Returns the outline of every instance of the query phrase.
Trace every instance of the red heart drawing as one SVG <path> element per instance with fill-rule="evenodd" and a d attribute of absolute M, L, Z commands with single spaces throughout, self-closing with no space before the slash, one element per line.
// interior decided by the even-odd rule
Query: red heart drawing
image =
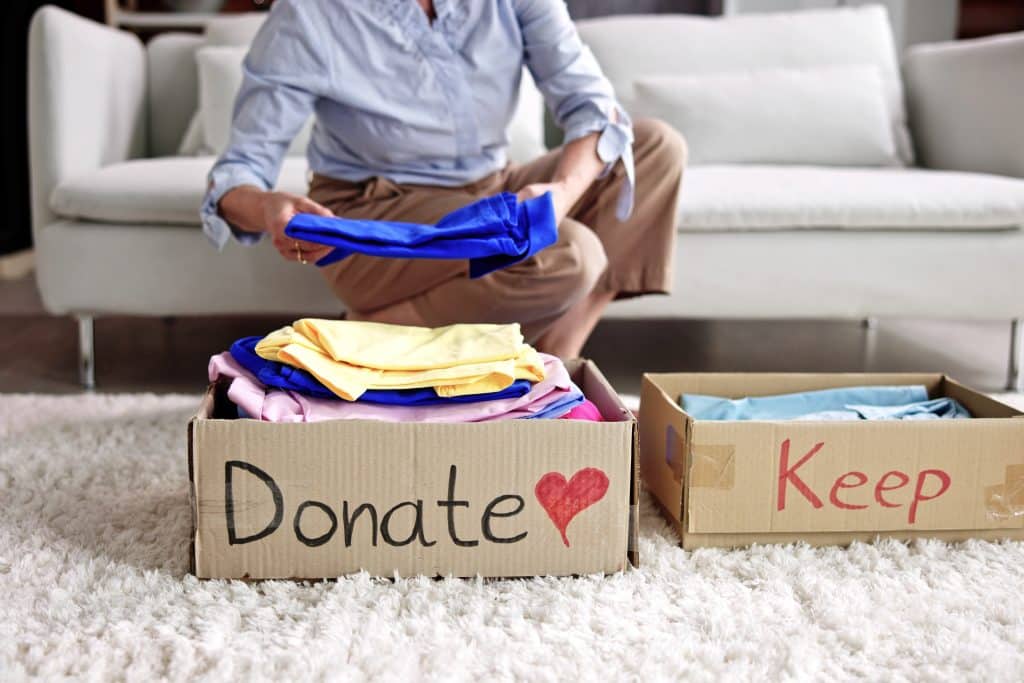
<path fill-rule="evenodd" d="M 602 470 L 595 468 L 584 468 L 575 473 L 568 482 L 560 472 L 548 472 L 540 478 L 535 487 L 535 495 L 560 533 L 566 547 L 571 546 L 565 532 L 571 521 L 578 513 L 602 499 L 606 493 L 609 485 L 609 479 Z"/>

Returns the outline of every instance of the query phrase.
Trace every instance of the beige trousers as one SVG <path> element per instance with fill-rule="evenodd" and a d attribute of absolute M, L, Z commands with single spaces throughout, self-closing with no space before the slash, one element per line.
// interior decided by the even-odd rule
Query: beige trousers
<path fill-rule="evenodd" d="M 392 259 L 356 254 L 321 270 L 336 295 L 350 310 L 365 314 L 407 300 L 432 327 L 459 322 L 520 322 L 527 340 L 535 340 L 566 310 L 593 290 L 612 292 L 619 298 L 670 291 L 680 185 L 686 151 L 681 136 L 667 124 L 650 118 L 635 121 L 636 193 L 632 217 L 620 222 L 615 215 L 616 200 L 625 177 L 620 163 L 607 176 L 595 181 L 560 224 L 557 242 L 526 260 L 477 279 L 469 280 L 466 260 Z M 357 184 L 316 175 L 311 183 L 309 196 L 341 217 L 433 223 L 446 214 L 481 197 L 503 191 L 516 192 L 528 184 L 551 181 L 559 156 L 557 149 L 529 163 L 510 166 L 471 184 L 455 187 L 399 185 L 378 176 Z"/>

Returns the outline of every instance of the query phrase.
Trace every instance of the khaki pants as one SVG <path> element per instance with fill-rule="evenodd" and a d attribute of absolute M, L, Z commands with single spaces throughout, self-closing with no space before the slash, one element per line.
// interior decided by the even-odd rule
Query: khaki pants
<path fill-rule="evenodd" d="M 527 340 L 535 340 L 566 310 L 593 290 L 613 292 L 619 298 L 649 293 L 668 293 L 671 287 L 678 199 L 686 149 L 679 133 L 661 121 L 640 118 L 635 124 L 636 191 L 633 214 L 621 223 L 615 216 L 616 200 L 625 177 L 620 163 L 605 177 L 595 181 L 559 226 L 557 242 L 524 261 L 474 280 L 469 279 L 466 260 L 392 259 L 356 254 L 321 270 L 338 298 L 352 311 L 364 314 L 407 300 L 431 327 L 453 323 L 520 322 Z M 528 184 L 551 181 L 558 159 L 557 149 L 525 165 L 512 165 L 478 181 L 458 187 L 395 184 L 379 176 L 357 184 L 315 175 L 308 196 L 341 217 L 429 223 L 481 197 L 504 191 L 515 192 Z"/>

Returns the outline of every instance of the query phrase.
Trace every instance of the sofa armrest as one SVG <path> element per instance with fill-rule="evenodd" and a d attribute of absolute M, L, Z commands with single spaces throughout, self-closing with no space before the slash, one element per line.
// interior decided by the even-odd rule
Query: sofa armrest
<path fill-rule="evenodd" d="M 145 50 L 137 36 L 93 22 L 53 6 L 44 6 L 33 15 L 29 33 L 29 59 L 28 92 L 30 169 L 32 197 L 33 230 L 38 243 L 38 231 L 54 220 L 48 201 L 54 188 L 65 179 L 103 166 L 143 155 L 146 145 L 145 103 L 146 95 L 146 71 Z"/>
<path fill-rule="evenodd" d="M 920 162 L 925 167 L 990 173 L 1020 177 L 1024 177 L 1024 43 L 1023 32 L 973 40 L 917 45 L 907 51 L 904 63 L 910 120 Z"/>

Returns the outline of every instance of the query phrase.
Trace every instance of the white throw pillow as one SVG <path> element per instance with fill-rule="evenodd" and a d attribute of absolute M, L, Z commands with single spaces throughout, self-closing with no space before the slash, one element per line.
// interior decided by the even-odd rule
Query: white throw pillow
<path fill-rule="evenodd" d="M 687 140 L 692 164 L 732 163 L 799 164 L 842 166 L 892 166 L 900 164 L 890 122 L 882 79 L 876 66 L 856 66 L 751 70 L 688 76 L 649 76 L 635 81 L 632 114 L 661 118 L 679 130 Z"/>
<path fill-rule="evenodd" d="M 198 49 L 196 56 L 199 72 L 199 112 L 203 142 L 200 154 L 220 154 L 229 144 L 234 103 L 243 79 L 242 64 L 249 47 L 225 46 L 209 46 Z M 292 142 L 286 156 L 303 156 L 309 143 L 314 119 L 312 115 Z"/>
<path fill-rule="evenodd" d="M 177 152 L 178 156 L 208 156 L 211 152 L 205 148 L 205 144 L 200 111 L 196 110 L 193 114 L 185 131 L 181 141 Z"/>

